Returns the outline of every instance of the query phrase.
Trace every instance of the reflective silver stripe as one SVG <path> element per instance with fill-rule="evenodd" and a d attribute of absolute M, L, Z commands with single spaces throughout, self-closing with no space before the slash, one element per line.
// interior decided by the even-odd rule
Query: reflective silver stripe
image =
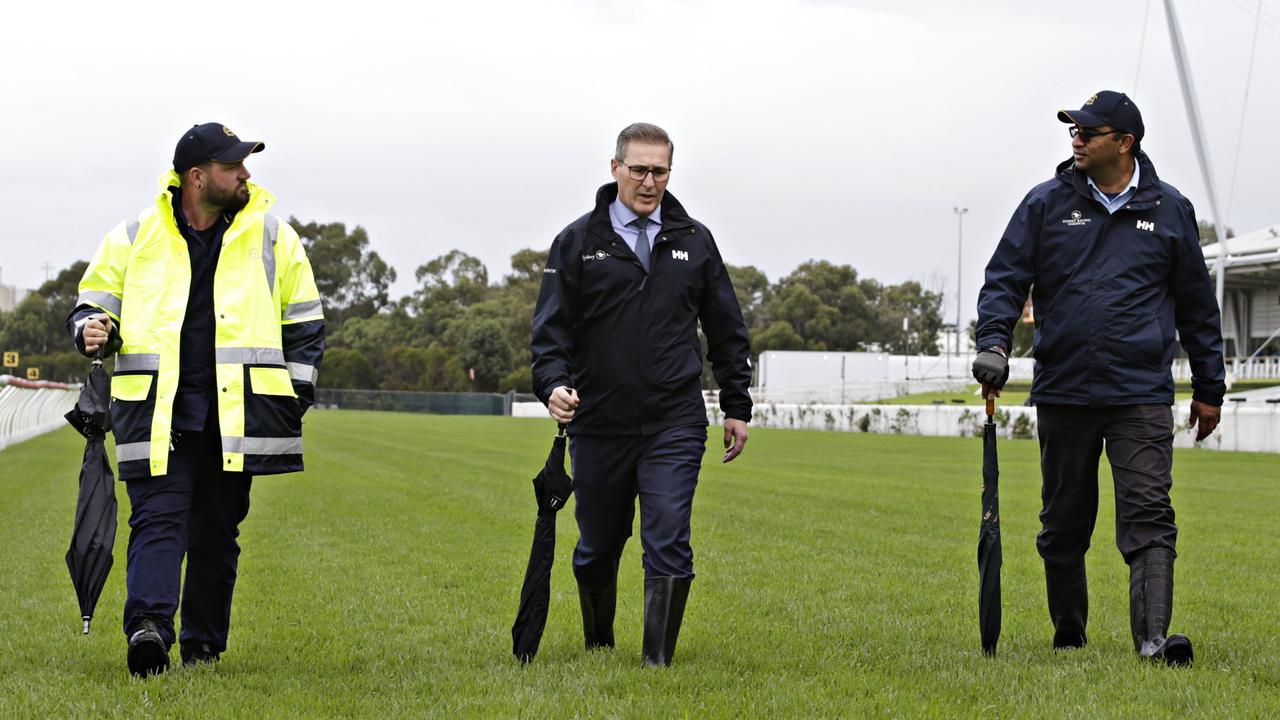
<path fill-rule="evenodd" d="M 274 348 L 215 348 L 215 362 L 224 364 L 229 363 L 285 366 L 283 350 Z"/>
<path fill-rule="evenodd" d="M 117 355 L 115 368 L 116 372 L 147 371 L 158 371 L 160 362 L 160 354 L 128 354 L 128 355 Z"/>
<path fill-rule="evenodd" d="M 266 215 L 264 223 L 262 250 L 262 258 L 264 265 L 268 291 L 274 295 L 274 283 L 276 269 L 274 247 L 276 243 L 280 222 L 279 218 L 273 215 Z"/>
<path fill-rule="evenodd" d="M 289 362 L 287 365 L 290 376 L 292 380 L 308 383 L 314 385 L 318 375 L 318 371 L 314 366 L 301 363 Z"/>
<path fill-rule="evenodd" d="M 117 462 L 121 463 L 140 460 L 148 460 L 150 456 L 150 442 L 137 442 L 117 445 L 116 452 Z"/>
<path fill-rule="evenodd" d="M 315 300 L 289 304 L 286 308 L 283 320 L 295 320 L 322 314 L 322 308 L 320 299 Z"/>
<path fill-rule="evenodd" d="M 222 437 L 222 451 L 252 455 L 296 455 L 302 453 L 302 439 L 298 437 L 275 438 L 239 437 Z"/>
<path fill-rule="evenodd" d="M 114 294 L 103 291 L 87 291 L 80 294 L 77 299 L 77 305 L 84 304 L 92 304 L 97 306 L 118 317 L 120 315 L 122 304 L 121 298 Z"/>
<path fill-rule="evenodd" d="M 128 240 L 131 245 L 134 244 L 140 225 L 138 220 L 134 219 L 129 221 L 126 225 L 126 231 Z"/>

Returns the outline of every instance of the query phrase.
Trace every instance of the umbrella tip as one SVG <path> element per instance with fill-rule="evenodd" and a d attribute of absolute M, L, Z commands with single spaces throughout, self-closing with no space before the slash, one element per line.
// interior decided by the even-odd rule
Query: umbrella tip
<path fill-rule="evenodd" d="M 82 634 L 86 635 L 89 634 L 90 626 L 91 616 L 82 616 L 83 623 Z"/>

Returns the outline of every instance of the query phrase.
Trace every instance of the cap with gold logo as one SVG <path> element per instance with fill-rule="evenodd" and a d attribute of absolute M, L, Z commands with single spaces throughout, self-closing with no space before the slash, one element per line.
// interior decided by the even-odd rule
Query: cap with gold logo
<path fill-rule="evenodd" d="M 173 163 L 175 170 L 180 173 L 198 165 L 211 161 L 229 162 L 234 163 L 244 160 L 248 155 L 265 150 L 265 144 L 261 142 L 242 141 L 232 130 L 220 123 L 206 123 L 193 126 L 190 130 L 186 131 L 176 145 Z"/>
<path fill-rule="evenodd" d="M 1144 134 L 1144 124 L 1139 110 L 1130 98 L 1124 93 L 1106 90 L 1101 91 L 1087 99 L 1080 110 L 1060 110 L 1057 115 L 1060 122 L 1091 128 L 1107 126 L 1134 135 L 1136 140 L 1141 141 Z"/>

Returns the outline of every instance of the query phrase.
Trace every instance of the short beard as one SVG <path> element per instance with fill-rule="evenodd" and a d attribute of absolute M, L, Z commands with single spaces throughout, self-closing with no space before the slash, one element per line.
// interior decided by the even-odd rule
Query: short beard
<path fill-rule="evenodd" d="M 223 212 L 235 213 L 244 208 L 247 203 L 247 198 L 241 199 L 238 194 L 237 187 L 225 192 L 215 188 L 211 187 L 205 195 L 204 200 L 206 204 L 219 208 Z"/>

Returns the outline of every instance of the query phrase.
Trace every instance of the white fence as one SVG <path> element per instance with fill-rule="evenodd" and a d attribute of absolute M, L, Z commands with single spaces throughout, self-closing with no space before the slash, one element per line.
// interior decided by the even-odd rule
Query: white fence
<path fill-rule="evenodd" d="M 79 387 L 57 383 L 27 381 L 0 374 L 0 450 L 62 426 L 66 422 L 63 416 L 75 405 Z"/>
<path fill-rule="evenodd" d="M 933 405 L 921 406 L 913 405 L 811 404 L 762 402 L 755 404 L 751 426 L 757 427 L 934 436 L 980 436 L 985 422 L 985 411 L 981 406 Z M 1222 410 L 1221 425 L 1199 447 L 1220 450 L 1280 453 L 1280 403 L 1261 403 L 1253 407 L 1246 403 L 1229 403 Z M 1036 413 L 1033 407 L 1009 406 L 997 408 L 998 433 L 1003 438 L 1036 438 Z M 1186 430 L 1190 403 L 1181 403 L 1174 407 L 1176 433 L 1174 447 L 1195 447 L 1194 432 Z M 516 417 L 547 418 L 546 408 L 537 402 L 518 402 L 513 404 L 512 414 Z M 708 420 L 718 424 L 723 418 L 718 404 L 707 403 Z"/>
<path fill-rule="evenodd" d="M 974 355 L 909 356 L 859 352 L 766 351 L 759 356 L 758 386 L 752 389 L 753 396 L 760 402 L 849 404 L 926 392 L 955 392 L 974 382 L 970 373 Z M 1034 368 L 1032 358 L 1015 358 L 1010 361 L 1012 380 L 1030 381 Z"/>

